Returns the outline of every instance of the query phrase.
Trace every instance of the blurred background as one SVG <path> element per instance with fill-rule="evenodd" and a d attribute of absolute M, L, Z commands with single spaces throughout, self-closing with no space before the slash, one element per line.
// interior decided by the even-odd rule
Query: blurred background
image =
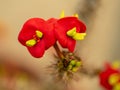
<path fill-rule="evenodd" d="M 60 84 L 55 84 L 48 73 L 47 72 L 46 68 L 54 59 L 53 55 L 55 52 L 53 48 L 48 49 L 45 54 L 44 57 L 38 59 L 34 58 L 28 53 L 27 49 L 18 42 L 17 38 L 22 26 L 24 22 L 30 18 L 35 17 L 40 17 L 45 19 L 46 20 L 52 17 L 59 18 L 61 11 L 64 10 L 66 16 L 70 16 L 76 13 L 80 14 L 79 15 L 79 19 L 83 20 L 86 23 L 87 27 L 87 35 L 84 41 L 79 41 L 77 42 L 76 51 L 79 57 L 81 57 L 83 61 L 84 59 L 84 64 L 85 68 L 89 71 L 91 71 L 97 68 L 102 68 L 105 62 L 108 62 L 114 60 L 120 60 L 120 42 L 119 38 L 120 28 L 119 22 L 120 24 L 120 10 L 119 12 L 120 6 L 120 0 L 0 0 L 0 90 L 56 90 L 58 89 L 63 90 L 65 89 L 61 88 Z M 73 82 L 70 87 L 69 90 L 104 90 L 100 87 L 99 82 L 97 77 L 91 78 L 87 76 L 83 76 L 82 79 L 77 82 Z"/>

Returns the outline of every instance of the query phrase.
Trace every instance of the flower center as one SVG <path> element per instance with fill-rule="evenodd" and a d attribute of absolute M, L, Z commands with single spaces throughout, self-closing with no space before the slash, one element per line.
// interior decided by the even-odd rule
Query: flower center
<path fill-rule="evenodd" d="M 75 60 L 71 60 L 69 63 L 68 67 L 67 65 L 67 70 L 72 70 L 70 71 L 74 72 L 78 71 L 79 67 L 83 64 L 81 63 L 83 62 Z"/>
<path fill-rule="evenodd" d="M 110 85 L 115 85 L 120 79 L 120 75 L 117 73 L 111 75 L 110 76 L 108 81 Z"/>
<path fill-rule="evenodd" d="M 43 33 L 38 30 L 36 30 L 35 33 L 35 35 L 33 35 L 33 38 L 29 40 L 26 41 L 26 46 L 31 47 L 37 44 L 37 41 L 38 43 L 43 36 Z"/>
<path fill-rule="evenodd" d="M 113 90 L 120 90 L 120 83 L 117 83 L 113 88 Z"/>
<path fill-rule="evenodd" d="M 75 40 L 83 40 L 86 35 L 86 33 L 77 33 L 76 31 L 76 27 L 72 28 L 71 30 L 67 31 L 67 35 L 70 37 L 71 37 Z"/>

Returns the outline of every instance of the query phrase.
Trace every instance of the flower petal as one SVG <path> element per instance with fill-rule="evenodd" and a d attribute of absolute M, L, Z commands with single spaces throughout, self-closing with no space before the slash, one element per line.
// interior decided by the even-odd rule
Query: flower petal
<path fill-rule="evenodd" d="M 36 46 L 31 47 L 27 47 L 29 51 L 32 56 L 38 58 L 42 57 L 45 51 L 45 45 L 43 40 L 42 40 L 35 45 Z"/>
<path fill-rule="evenodd" d="M 84 33 L 86 31 L 86 27 L 84 23 L 77 19 L 79 18 L 76 17 L 64 17 L 66 18 L 62 18 L 58 20 L 59 25 L 60 24 L 65 28 L 67 29 L 65 30 L 69 30 L 75 27 L 76 27 L 77 31 L 77 32 Z"/>
<path fill-rule="evenodd" d="M 33 35 L 35 35 L 35 31 L 38 30 L 42 29 L 38 26 L 40 25 L 44 27 L 44 23 L 45 21 L 43 19 L 39 18 L 33 18 L 31 19 L 30 19 L 27 21 L 25 23 L 22 28 L 22 29 L 19 34 L 18 39 L 21 43 L 21 44 L 25 45 L 25 42 L 28 40 L 33 38 Z"/>
<path fill-rule="evenodd" d="M 73 52 L 76 44 L 76 41 L 70 38 L 68 38 L 67 46 L 70 52 Z"/>
<path fill-rule="evenodd" d="M 67 44 L 68 36 L 66 34 L 66 29 L 64 28 L 60 25 L 59 24 L 58 22 L 55 26 L 55 35 L 58 41 L 61 45 L 63 48 L 67 48 Z"/>
<path fill-rule="evenodd" d="M 119 71 L 111 68 L 111 67 L 107 65 L 107 66 L 106 70 L 100 73 L 100 84 L 106 88 L 106 89 L 111 90 L 112 90 L 112 85 L 110 85 L 108 81 L 109 81 L 110 74 L 111 75 L 117 73 L 119 73 Z"/>
<path fill-rule="evenodd" d="M 44 27 L 44 38 L 43 36 L 45 44 L 45 49 L 47 49 L 53 45 L 55 45 L 53 44 L 57 41 L 56 40 L 54 33 L 54 25 L 57 20 L 57 19 L 52 18 L 47 21 L 46 22 L 45 24 L 47 25 Z"/>
<path fill-rule="evenodd" d="M 59 19 L 56 24 L 55 27 L 55 33 L 56 37 L 61 45 L 62 47 L 67 48 L 72 52 L 74 51 L 75 45 L 75 40 L 71 39 L 73 38 L 67 35 L 67 31 L 72 30 L 70 29 L 76 28 L 76 32 L 81 33 L 85 32 L 86 30 L 86 26 L 79 20 L 77 19 L 79 18 L 73 17 L 66 17 Z"/>

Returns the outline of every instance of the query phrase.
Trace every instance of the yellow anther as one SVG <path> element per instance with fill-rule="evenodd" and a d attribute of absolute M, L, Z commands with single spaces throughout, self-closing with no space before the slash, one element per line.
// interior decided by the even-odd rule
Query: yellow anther
<path fill-rule="evenodd" d="M 33 46 L 38 42 L 35 41 L 37 40 L 31 39 L 27 41 L 26 42 L 26 46 L 32 47 Z"/>
<path fill-rule="evenodd" d="M 77 33 L 76 31 L 76 27 L 72 28 L 71 30 L 67 31 L 67 35 L 71 37 L 76 40 L 83 40 L 86 35 L 86 33 Z"/>
<path fill-rule="evenodd" d="M 76 31 L 76 27 L 72 28 L 71 30 L 67 31 L 67 35 L 73 37 L 77 32 Z"/>
<path fill-rule="evenodd" d="M 120 75 L 118 74 L 112 74 L 109 78 L 109 79 L 108 81 L 110 85 L 115 85 L 120 79 Z"/>
<path fill-rule="evenodd" d="M 74 14 L 74 18 L 75 17 L 79 18 L 79 15 L 78 14 Z"/>
<path fill-rule="evenodd" d="M 60 18 L 64 18 L 65 17 L 64 10 L 63 10 L 60 15 Z"/>
<path fill-rule="evenodd" d="M 113 90 L 120 90 L 120 83 L 117 83 L 117 84 L 113 86 Z"/>
<path fill-rule="evenodd" d="M 76 33 L 73 37 L 73 39 L 78 40 L 83 40 L 86 35 L 86 33 Z"/>
<path fill-rule="evenodd" d="M 117 69 L 119 69 L 120 67 L 120 62 L 119 61 L 115 61 L 114 63 L 113 61 L 112 68 Z"/>
<path fill-rule="evenodd" d="M 34 31 L 36 32 L 36 36 L 39 38 L 42 38 L 43 34 L 43 33 L 37 30 L 38 31 Z"/>

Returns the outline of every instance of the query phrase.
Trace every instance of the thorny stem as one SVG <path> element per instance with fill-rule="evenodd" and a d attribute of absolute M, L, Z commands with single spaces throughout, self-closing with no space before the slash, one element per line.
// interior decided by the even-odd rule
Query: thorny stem
<path fill-rule="evenodd" d="M 64 58 L 64 56 L 60 50 L 58 45 L 57 44 L 56 42 L 54 45 L 54 49 L 55 49 L 57 54 L 62 61 Z"/>

